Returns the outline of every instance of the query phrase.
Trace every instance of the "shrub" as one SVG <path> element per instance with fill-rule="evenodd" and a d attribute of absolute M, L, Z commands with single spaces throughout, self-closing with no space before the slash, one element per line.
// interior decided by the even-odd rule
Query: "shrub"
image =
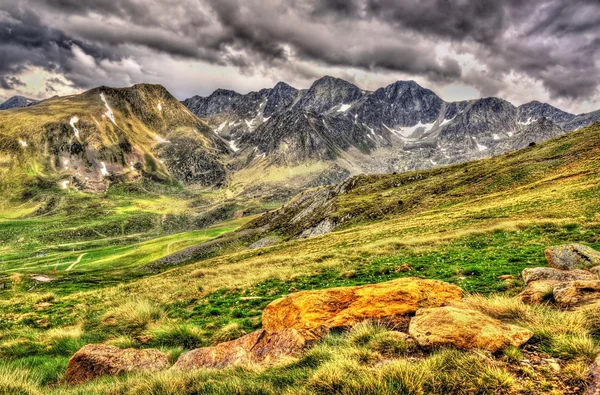
<path fill-rule="evenodd" d="M 189 350 L 201 347 L 207 345 L 206 332 L 194 326 L 187 324 L 171 323 L 173 324 L 166 324 L 153 328 L 148 332 L 152 338 L 149 343 L 152 347 L 180 347 Z"/>
<path fill-rule="evenodd" d="M 150 302 L 145 300 L 140 300 L 136 301 L 131 301 L 108 311 L 103 315 L 101 322 L 103 326 L 120 334 L 137 335 L 148 328 L 151 323 L 158 321 L 163 317 L 163 313 L 161 309 Z"/>

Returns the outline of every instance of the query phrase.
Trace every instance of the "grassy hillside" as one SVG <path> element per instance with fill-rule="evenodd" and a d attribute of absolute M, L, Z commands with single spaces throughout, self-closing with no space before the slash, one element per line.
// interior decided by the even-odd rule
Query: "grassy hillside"
<path fill-rule="evenodd" d="M 245 225 L 246 229 L 268 225 L 268 232 L 288 241 L 269 247 L 251 250 L 239 245 L 223 250 L 219 256 L 99 289 L 80 290 L 65 288 L 60 281 L 38 284 L 33 290 L 26 270 L 13 263 L 4 290 L 0 290 L 0 388 L 16 376 L 23 389 L 59 393 L 86 393 L 97 391 L 120 393 L 179 393 L 185 391 L 200 393 L 362 393 L 369 390 L 375 393 L 582 393 L 585 369 L 598 347 L 598 323 L 588 318 L 525 307 L 507 298 L 523 288 L 518 276 L 523 268 L 544 265 L 544 247 L 565 242 L 581 242 L 600 249 L 600 124 L 519 151 L 485 160 L 431 170 L 393 175 L 363 176 L 350 180 L 343 189 L 332 189 L 328 198 L 311 208 L 295 224 L 291 221 L 301 213 L 293 203 Z M 512 359 L 520 360 L 516 352 L 495 359 L 481 354 L 444 351 L 409 360 L 399 344 L 393 351 L 396 359 L 389 365 L 378 365 L 389 350 L 368 339 L 386 337 L 384 329 L 371 328 L 366 341 L 355 344 L 352 335 L 332 336 L 302 359 L 269 369 L 232 369 L 181 374 L 135 375 L 114 380 L 106 379 L 78 388 L 64 385 L 64 372 L 69 357 L 85 343 L 102 342 L 124 346 L 162 348 L 174 359 L 184 350 L 233 338 L 260 326 L 260 312 L 271 300 L 297 290 L 378 282 L 405 276 L 435 278 L 457 284 L 469 292 L 487 295 L 500 292 L 504 297 L 467 300 L 478 308 L 532 328 L 543 353 L 565 360 L 561 374 L 517 371 L 507 364 Z M 338 226 L 337 231 L 310 239 L 289 238 L 327 218 Z M 394 388 L 400 376 L 413 387 Z M 509 282 L 497 280 L 504 273 L 518 278 Z M 153 241 L 162 248 L 173 239 Z M 319 210 L 327 202 L 328 210 Z"/>
<path fill-rule="evenodd" d="M 226 172 L 220 160 L 228 157 L 228 151 L 224 143 L 202 122 L 192 114 L 162 86 L 142 84 L 127 88 L 98 87 L 79 95 L 53 98 L 32 106 L 0 112 L 0 189 L 3 193 L 2 202 L 9 198 L 18 201 L 36 196 L 42 191 L 51 192 L 61 188 L 73 188 L 85 191 L 104 191 L 110 183 L 127 182 L 144 178 L 169 184 L 176 180 L 189 184 L 212 185 L 225 183 Z M 183 163 L 175 158 L 180 149 L 195 152 L 196 158 Z M 214 170 L 198 177 L 184 176 L 192 169 L 197 171 L 209 165 Z"/>

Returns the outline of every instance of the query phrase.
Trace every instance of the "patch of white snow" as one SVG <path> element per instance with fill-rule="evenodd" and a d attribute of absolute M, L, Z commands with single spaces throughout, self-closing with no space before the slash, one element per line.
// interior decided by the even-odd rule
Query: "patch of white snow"
<path fill-rule="evenodd" d="M 79 130 L 76 128 L 75 123 L 77 123 L 79 120 L 77 116 L 75 116 L 70 119 L 70 124 L 72 127 L 74 131 L 74 134 L 76 138 L 79 138 Z"/>
<path fill-rule="evenodd" d="M 63 181 L 61 181 L 60 184 L 62 189 L 66 189 L 68 188 L 68 184 L 71 182 L 67 180 Z"/>
<path fill-rule="evenodd" d="M 351 106 L 351 104 L 342 104 L 338 110 L 338 112 L 346 112 Z"/>
<path fill-rule="evenodd" d="M 101 165 L 100 171 L 103 176 L 107 176 L 109 173 L 106 166 L 105 162 L 101 162 L 100 161 Z"/>
<path fill-rule="evenodd" d="M 233 139 L 229 141 L 229 145 L 231 149 L 235 152 L 239 151 L 239 149 L 236 145 L 234 140 Z"/>
<path fill-rule="evenodd" d="M 27 147 L 28 145 L 29 144 L 25 141 L 20 139 L 18 140 L 19 142 L 23 147 Z"/>
<path fill-rule="evenodd" d="M 115 126 L 117 125 L 115 119 L 114 114 L 107 101 L 103 92 L 102 94 L 101 92 L 100 96 L 105 105 L 105 106 L 107 110 L 104 115 L 105 115 L 112 121 Z"/>
<path fill-rule="evenodd" d="M 155 139 L 160 143 L 170 143 L 170 141 L 158 135 L 155 135 Z"/>

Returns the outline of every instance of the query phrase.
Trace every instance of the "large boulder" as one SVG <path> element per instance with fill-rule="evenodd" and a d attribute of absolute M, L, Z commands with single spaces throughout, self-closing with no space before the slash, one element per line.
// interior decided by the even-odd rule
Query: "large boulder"
<path fill-rule="evenodd" d="M 585 395 L 600 395 L 600 355 L 599 355 L 590 369 L 591 381 L 588 386 L 586 390 Z"/>
<path fill-rule="evenodd" d="M 323 327 L 330 329 L 341 328 L 348 328 L 363 320 L 373 320 L 395 324 L 398 329 L 405 329 L 411 316 L 420 308 L 442 306 L 453 300 L 461 300 L 462 290 L 458 287 L 441 281 L 412 278 L 403 278 L 383 283 L 351 287 L 332 288 L 323 290 L 298 292 L 272 302 L 264 309 L 262 317 L 263 328 L 267 330 L 279 330 L 287 328 L 304 329 Z"/>
<path fill-rule="evenodd" d="M 598 279 L 598 276 L 593 274 L 590 272 L 585 270 L 577 269 L 566 271 L 548 267 L 538 267 L 536 268 L 528 268 L 523 270 L 522 275 L 524 282 L 527 284 L 534 281 L 548 280 L 553 281 L 561 281 L 588 280 Z"/>
<path fill-rule="evenodd" d="M 213 347 L 205 347 L 190 351 L 181 355 L 172 369 L 189 370 L 203 368 L 222 368 L 233 365 L 256 364 L 271 364 L 283 358 L 296 356 L 320 337 L 313 332 L 303 332 L 293 329 L 284 329 L 286 330 L 274 331 L 258 330 L 235 340 L 221 343 Z"/>
<path fill-rule="evenodd" d="M 417 312 L 416 316 L 412 318 L 409 328 L 409 333 L 421 347 L 430 348 L 449 346 L 464 350 L 475 349 L 483 349 L 494 353 L 502 350 L 508 346 L 519 347 L 528 341 L 534 334 L 530 330 L 517 326 L 503 323 L 478 311 L 447 306 L 445 307 L 422 309 Z"/>
<path fill-rule="evenodd" d="M 141 350 L 133 349 L 121 349 L 117 347 L 99 344 L 91 344 L 85 346 L 75 353 L 69 361 L 66 373 L 66 380 L 71 384 L 79 384 L 84 383 L 105 375 L 115 376 L 123 373 L 144 371 L 147 372 L 155 372 L 163 370 L 169 367 L 169 362 L 167 356 L 163 353 L 154 349 L 145 349 Z"/>
<path fill-rule="evenodd" d="M 538 281 L 532 281 L 527 284 L 527 286 L 516 298 L 527 304 L 532 304 L 532 305 L 545 303 L 552 299 L 553 296 L 554 286 L 559 283 L 558 281 L 546 280 L 540 280 Z"/>
<path fill-rule="evenodd" d="M 554 299 L 560 307 L 574 309 L 579 309 L 588 308 L 592 306 L 600 306 L 600 280 L 589 280 L 587 281 L 575 281 L 560 283 L 555 286 L 553 292 Z"/>
<path fill-rule="evenodd" d="M 545 250 L 545 256 L 550 266 L 560 270 L 586 269 L 600 265 L 600 252 L 597 251 L 587 246 L 579 244 L 570 244 L 558 246 L 550 247 Z"/>

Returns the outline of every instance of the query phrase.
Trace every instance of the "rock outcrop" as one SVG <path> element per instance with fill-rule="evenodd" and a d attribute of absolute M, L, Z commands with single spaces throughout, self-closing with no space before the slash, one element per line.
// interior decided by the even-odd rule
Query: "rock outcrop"
<path fill-rule="evenodd" d="M 553 295 L 556 302 L 560 307 L 572 309 L 579 309 L 588 308 L 592 306 L 600 305 L 600 280 L 589 280 L 587 281 L 573 281 L 560 283 L 554 286 Z"/>
<path fill-rule="evenodd" d="M 597 251 L 587 246 L 579 244 L 568 244 L 565 245 L 550 247 L 545 250 L 545 255 L 549 265 L 557 269 L 563 270 L 588 269 L 600 265 L 600 252 Z"/>
<path fill-rule="evenodd" d="M 600 395 L 600 355 L 599 355 L 590 369 L 591 377 L 591 381 L 584 395 Z"/>
<path fill-rule="evenodd" d="M 557 281 L 547 280 L 531 281 L 527 286 L 516 298 L 527 304 L 540 304 L 545 303 L 552 299 L 553 295 L 554 286 L 560 282 Z"/>
<path fill-rule="evenodd" d="M 335 288 L 315 291 L 306 291 L 295 293 L 274 301 L 267 306 L 263 312 L 262 320 L 264 329 L 271 331 L 289 328 L 306 329 L 325 327 L 329 329 L 342 328 L 349 328 L 363 320 L 376 320 L 390 323 L 405 330 L 409 317 L 421 308 L 445 306 L 449 301 L 461 300 L 462 290 L 458 287 L 441 281 L 412 278 L 403 278 L 397 280 L 376 284 L 352 287 Z"/>
<path fill-rule="evenodd" d="M 421 347 L 430 348 L 449 346 L 461 349 L 483 349 L 495 353 L 509 346 L 519 347 L 525 343 L 533 336 L 533 332 L 527 329 L 513 325 L 506 324 L 475 310 L 461 309 L 454 307 L 447 306 L 435 308 L 417 310 L 416 316 L 412 318 L 409 328 L 409 333 Z"/>
<path fill-rule="evenodd" d="M 233 365 L 256 364 L 271 364 L 285 357 L 296 356 L 308 346 L 322 336 L 325 332 L 303 332 L 293 329 L 285 329 L 276 331 L 259 330 L 231 341 L 221 343 L 213 347 L 205 347 L 190 351 L 181 355 L 172 369 L 189 370 L 203 368 L 222 368 Z"/>
<path fill-rule="evenodd" d="M 548 281 L 564 281 L 587 280 L 594 280 L 599 278 L 590 272 L 585 270 L 578 269 L 566 271 L 548 267 L 538 267 L 536 268 L 528 268 L 523 270 L 522 275 L 524 281 L 527 285 L 531 282 L 543 280 Z"/>
<path fill-rule="evenodd" d="M 85 346 L 75 353 L 69 361 L 66 373 L 66 380 L 71 384 L 79 384 L 84 383 L 105 375 L 115 376 L 121 374 L 129 372 L 156 372 L 168 368 L 169 364 L 167 356 L 163 353 L 154 349 L 146 349 L 142 350 L 132 349 L 121 349 L 117 347 L 99 344 L 91 344 Z"/>

